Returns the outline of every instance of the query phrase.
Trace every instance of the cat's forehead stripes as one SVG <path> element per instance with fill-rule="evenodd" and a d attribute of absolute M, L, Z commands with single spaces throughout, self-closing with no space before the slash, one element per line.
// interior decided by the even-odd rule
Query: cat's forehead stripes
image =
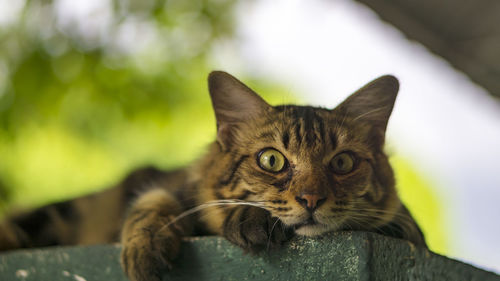
<path fill-rule="evenodd" d="M 288 131 L 284 131 L 286 132 L 283 132 L 281 140 L 285 149 L 288 149 L 290 138 L 289 132 Z"/>
<path fill-rule="evenodd" d="M 273 139 L 274 139 L 277 133 L 275 130 L 266 130 L 258 134 L 259 135 L 255 138 L 258 140 Z"/>
<path fill-rule="evenodd" d="M 332 125 L 328 123 L 329 118 L 332 114 L 332 112 L 326 109 L 307 106 L 284 105 L 273 107 L 279 115 L 278 119 L 283 126 L 280 138 L 284 148 L 288 149 L 292 142 L 295 148 L 303 147 L 311 148 L 323 145 L 330 143 L 331 149 L 335 149 L 337 143 L 336 134 L 330 129 Z"/>

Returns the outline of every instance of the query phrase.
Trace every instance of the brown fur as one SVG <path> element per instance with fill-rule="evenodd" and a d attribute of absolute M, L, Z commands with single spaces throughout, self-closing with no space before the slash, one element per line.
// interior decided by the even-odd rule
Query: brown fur
<path fill-rule="evenodd" d="M 61 244 L 87 244 L 117 241 L 119 236 L 123 245 L 121 259 L 124 270 L 131 280 L 160 280 L 160 270 L 171 266 L 178 253 L 182 237 L 209 233 L 222 235 L 238 246 L 253 252 L 278 246 L 295 234 L 313 236 L 339 230 L 367 230 L 409 240 L 418 246 L 425 246 L 425 241 L 418 227 L 397 196 L 393 173 L 383 149 L 386 126 L 398 91 L 398 82 L 393 76 L 384 76 L 370 83 L 352 95 L 333 110 L 296 105 L 270 106 L 249 88 L 227 73 L 214 71 L 209 77 L 209 87 L 217 122 L 217 141 L 211 144 L 208 154 L 186 169 L 170 172 L 162 172 L 151 168 L 134 172 L 115 188 L 90 196 L 48 206 L 26 214 L 12 217 L 0 225 L 0 250 Z M 262 151 L 271 148 L 285 157 L 285 166 L 277 172 L 266 170 L 259 161 Z M 180 217 L 185 211 L 213 200 L 237 199 L 254 205 L 219 205 L 201 209 L 196 213 Z M 332 166 L 333 159 L 344 152 L 353 161 L 347 172 L 341 172 Z"/>

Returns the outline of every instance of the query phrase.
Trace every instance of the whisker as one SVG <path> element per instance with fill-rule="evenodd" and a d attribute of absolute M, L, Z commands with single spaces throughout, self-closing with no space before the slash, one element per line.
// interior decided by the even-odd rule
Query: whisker
<path fill-rule="evenodd" d="M 369 213 L 360 213 L 359 211 L 357 212 L 353 210 L 354 211 L 350 213 L 350 217 L 356 217 L 371 218 L 378 219 L 382 221 L 387 221 L 387 218 L 386 218 L 382 216 L 384 214 L 375 213 L 377 212 Z M 394 214 L 393 219 L 395 218 L 402 219 L 410 219 L 400 214 L 399 215 L 399 217 L 397 216 L 398 214 Z M 384 219 L 386 220 L 381 220 Z M 390 221 L 389 219 L 388 221 Z"/>
<path fill-rule="evenodd" d="M 358 215 L 360 211 L 364 211 L 364 212 L 360 214 L 366 215 L 370 215 L 374 217 L 379 216 L 376 218 L 380 218 L 380 215 L 384 214 L 387 215 L 392 215 L 393 217 L 394 218 L 401 219 L 409 221 L 413 221 L 412 218 L 405 214 L 400 213 L 399 210 L 394 211 L 390 210 L 377 209 L 359 208 L 350 208 L 349 211 L 351 211 L 355 212 L 355 215 Z"/>
<path fill-rule="evenodd" d="M 205 209 L 212 207 L 226 206 L 237 205 L 252 206 L 260 208 L 265 209 L 265 205 L 258 201 L 253 202 L 249 201 L 245 201 L 236 199 L 224 199 L 222 200 L 217 200 L 209 201 L 187 210 L 183 212 L 177 216 L 172 220 L 158 230 L 158 232 L 168 227 L 183 218 L 190 215 Z"/>
<path fill-rule="evenodd" d="M 272 233 L 277 223 L 281 221 L 278 218 L 275 223 L 273 225 L 270 232 L 269 231 L 269 235 L 267 245 L 267 251 L 269 251 L 270 244 L 272 235 Z"/>
<path fill-rule="evenodd" d="M 357 220 L 355 218 L 351 218 L 350 217 L 351 221 L 347 221 L 343 223 L 348 227 L 349 230 L 353 230 L 362 229 L 364 228 L 362 224 Z M 353 223 L 354 223 L 358 225 L 360 227 L 356 228 L 354 227 L 350 224 Z"/>
<path fill-rule="evenodd" d="M 373 221 L 366 221 L 366 219 L 380 219 L 380 217 L 375 214 L 362 214 L 356 213 L 350 217 L 350 219 L 355 220 L 361 220 L 371 228 L 376 228 L 374 229 L 380 230 L 380 228 L 384 225 L 378 225 Z M 404 233 L 409 233 L 411 229 L 415 229 L 415 224 L 413 220 L 407 216 L 401 215 L 400 217 L 396 218 L 396 221 L 392 220 L 392 221 L 397 223 L 401 228 L 402 226 Z M 388 221 L 384 223 L 388 223 L 390 221 Z"/>

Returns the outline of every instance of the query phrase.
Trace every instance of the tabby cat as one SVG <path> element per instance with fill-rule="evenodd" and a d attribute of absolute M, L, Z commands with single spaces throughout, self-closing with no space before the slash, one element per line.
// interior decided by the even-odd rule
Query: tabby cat
<path fill-rule="evenodd" d="M 150 168 L 135 171 L 116 187 L 97 194 L 47 206 L 26 214 L 12 216 L 0 225 L 0 250 L 40 246 L 102 243 L 120 240 L 123 246 L 121 261 L 124 271 L 132 281 L 160 280 L 160 272 L 171 266 L 179 252 L 182 236 L 218 234 L 251 253 L 279 246 L 294 235 L 314 236 L 337 230 L 366 230 L 408 240 L 419 246 L 426 247 L 422 233 L 408 211 L 398 198 L 392 169 L 383 150 L 386 126 L 399 88 L 397 79 L 392 76 L 383 76 L 369 83 L 332 110 L 307 106 L 287 105 L 271 106 L 244 84 L 225 72 L 215 71 L 209 75 L 208 84 L 217 123 L 217 138 L 206 155 L 187 168 L 165 172 Z"/>

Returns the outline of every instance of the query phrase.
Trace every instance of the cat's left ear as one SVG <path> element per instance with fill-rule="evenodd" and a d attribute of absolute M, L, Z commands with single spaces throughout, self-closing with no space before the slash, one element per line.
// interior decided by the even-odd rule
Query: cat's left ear
<path fill-rule="evenodd" d="M 399 88 L 399 81 L 393 76 L 389 75 L 385 75 L 370 82 L 350 96 L 336 108 L 340 113 L 351 117 L 354 122 L 359 122 L 367 124 L 371 128 L 370 132 L 372 138 L 380 145 L 382 145 L 384 141 L 386 127 L 394 105 Z"/>
<path fill-rule="evenodd" d="M 209 90 L 216 117 L 217 125 L 217 139 L 223 147 L 229 146 L 233 139 L 235 132 L 238 128 L 239 124 L 244 123 L 261 116 L 270 110 L 271 106 L 265 102 L 262 98 L 251 89 L 230 74 L 220 71 L 212 71 L 208 78 Z"/>

